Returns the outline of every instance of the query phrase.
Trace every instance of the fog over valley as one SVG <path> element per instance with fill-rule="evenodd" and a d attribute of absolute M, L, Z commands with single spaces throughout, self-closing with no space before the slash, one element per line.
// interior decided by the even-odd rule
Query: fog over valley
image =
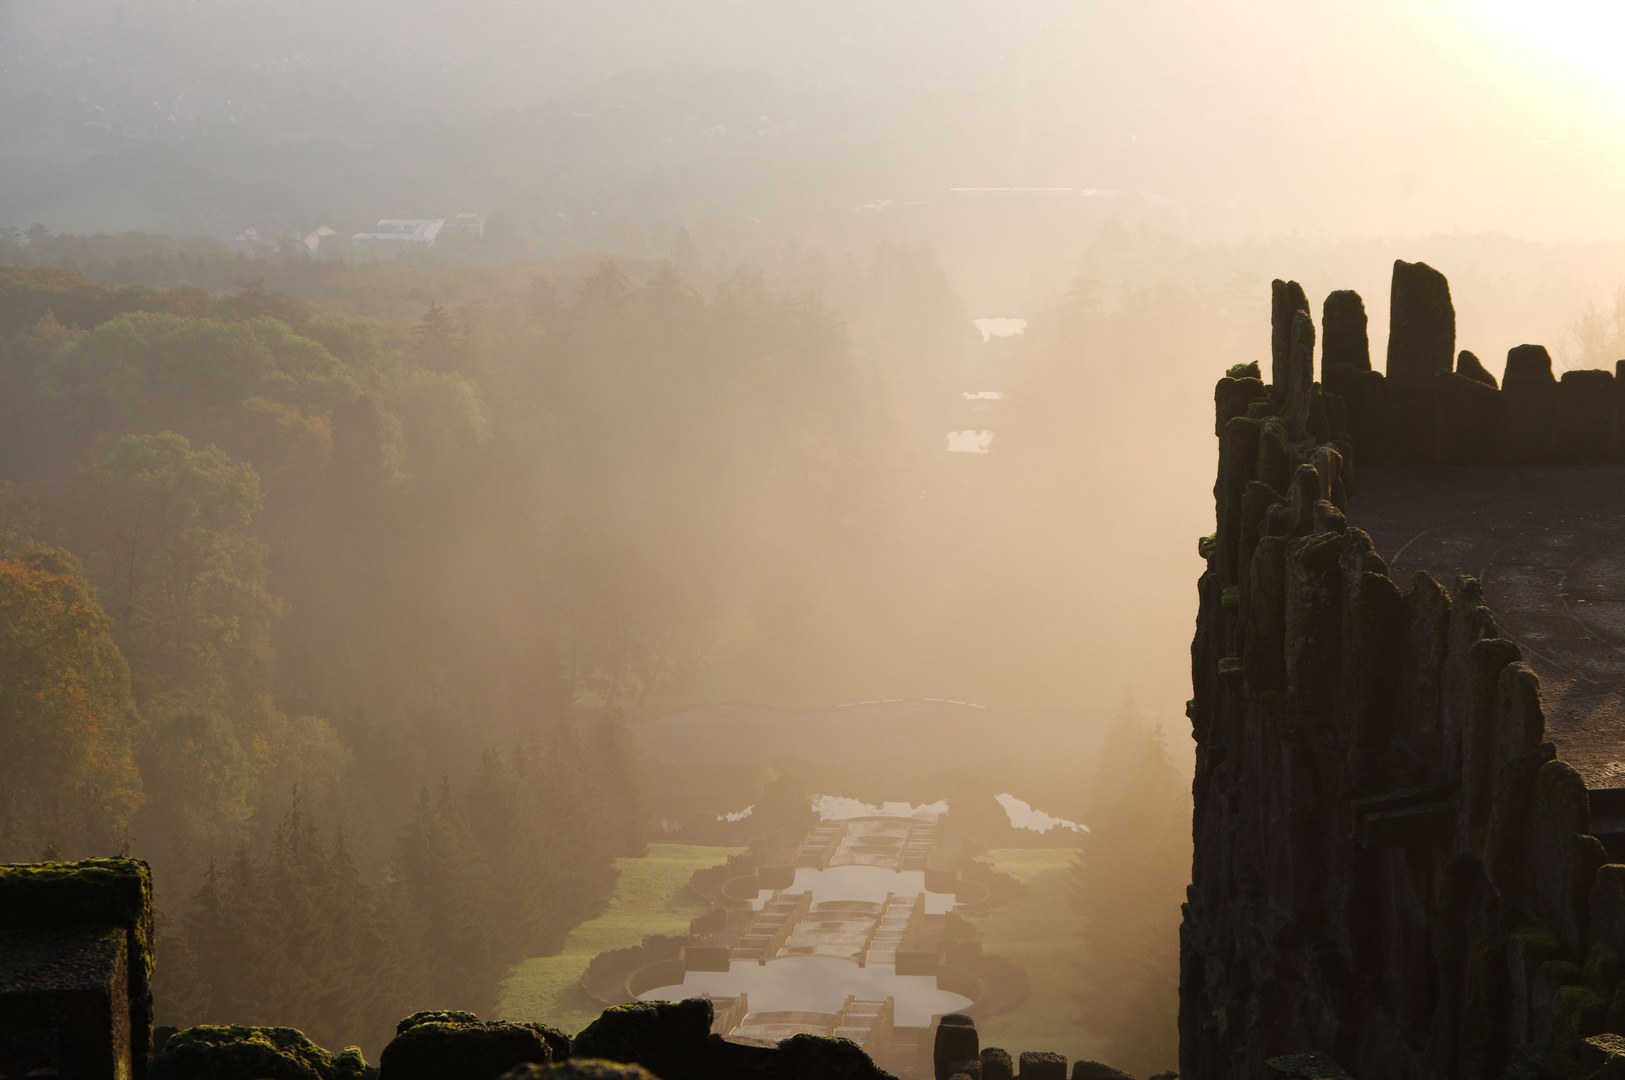
<path fill-rule="evenodd" d="M 1300 742 L 1302 676 L 1244 668 L 1269 582 L 1226 546 L 1354 534 L 1365 497 L 1379 548 L 1342 557 L 1347 579 L 1424 571 L 1502 566 L 1502 501 L 1447 470 L 1562 463 L 1572 443 L 1584 468 L 1614 468 L 1624 421 L 1612 375 L 1625 353 L 1625 20 L 1604 3 L 973 0 L 659 0 L 0 1 L 0 1076 L 71 1075 L 75 1029 L 15 1002 L 66 971 L 116 971 L 126 1077 L 259 1077 L 426 1077 L 485 1038 L 528 1049 L 466 1079 L 577 1080 L 587 1056 L 647 1067 L 658 1080 L 736 1080 L 759 1049 L 779 1077 L 828 1075 L 849 1040 L 851 1077 L 1065 1080 L 1048 1052 L 1074 1063 L 1073 1080 L 1265 1075 L 1251 1020 L 1180 1019 L 1181 989 L 1388 986 L 1323 959 L 1355 940 L 1274 879 L 1203 880 L 1202 813 L 1252 813 L 1233 777 Z M 1460 820 L 1340 825 L 1390 870 L 1292 870 L 1293 882 L 1389 883 L 1370 909 L 1447 896 L 1441 837 L 1488 861 L 1472 741 L 1444 766 L 1360 744 L 1358 798 L 1409 791 L 1387 811 Z M 1286 912 L 1269 947 L 1319 949 L 1312 975 L 1197 964 L 1191 904 L 1252 902 L 1256 892 Z M 1560 590 L 1570 622 L 1607 638 L 1612 587 L 1559 537 L 1502 578 Z M 1251 758 L 1206 734 L 1216 678 L 1294 720 Z M 1512 963 L 1599 995 L 1618 955 L 1567 962 L 1571 925 Z M 1525 439 L 1518 402 L 1539 398 L 1546 450 L 1474 460 L 1468 420 Z M 1258 830 L 1279 871 L 1312 814 L 1283 794 Z M 1585 732 L 1585 780 L 1622 772 L 1597 713 L 1554 733 Z M 1545 700 L 1616 699 L 1601 659 Z M 692 1056 L 636 1057 L 630 1026 L 650 1020 Z M 1245 428 L 1259 477 L 1221 474 L 1220 440 Z M 1439 514 L 1482 514 L 1434 527 L 1397 496 L 1440 483 Z M 1332 766 L 1292 760 L 1291 791 L 1332 790 Z M 1505 991 L 1532 1013 L 1519 1038 L 1570 1023 Z M 1500 627 L 1547 626 L 1514 592 Z M 1429 333 L 1431 388 L 1403 367 Z M 1525 659 L 1560 656 L 1544 636 L 1519 629 Z M 221 1033 L 226 1025 L 299 1028 L 299 1037 Z M 1420 929 L 1382 948 L 1438 953 Z M 1408 1013 L 1391 1043 L 1435 1037 Z M 1411 464 L 1410 487 L 1359 486 Z M 1614 1014 L 1601 995 L 1573 1036 Z"/>

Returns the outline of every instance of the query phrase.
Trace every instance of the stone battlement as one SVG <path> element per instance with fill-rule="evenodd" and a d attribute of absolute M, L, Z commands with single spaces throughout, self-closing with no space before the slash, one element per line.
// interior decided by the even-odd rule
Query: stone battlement
<path fill-rule="evenodd" d="M 1355 1077 L 1411 1078 L 1587 1075 L 1600 1064 L 1588 1036 L 1625 1029 L 1625 875 L 1594 834 L 1588 785 L 1548 739 L 1540 676 L 1523 646 L 1503 632 L 1478 580 L 1463 573 L 1443 584 L 1424 571 L 1396 581 L 1384 551 L 1359 527 L 1366 464 L 1573 462 L 1617 459 L 1624 404 L 1611 373 L 1570 373 L 1558 382 L 1537 346 L 1513 350 L 1503 388 L 1467 353 L 1457 360 L 1448 283 L 1428 266 L 1396 262 L 1387 375 L 1370 371 L 1363 302 L 1352 292 L 1333 293 L 1322 307 L 1322 380 L 1314 380 L 1315 321 L 1301 287 L 1275 282 L 1270 385 L 1255 367 L 1234 369 L 1217 387 L 1217 532 L 1204 540 L 1189 712 L 1196 744 L 1193 880 L 1182 926 L 1181 1074 L 1211 1080 L 1269 1075 L 1299 1055 L 1326 1054 Z"/>

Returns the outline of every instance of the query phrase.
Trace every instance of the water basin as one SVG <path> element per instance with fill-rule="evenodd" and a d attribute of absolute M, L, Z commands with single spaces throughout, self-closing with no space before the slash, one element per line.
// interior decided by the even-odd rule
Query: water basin
<path fill-rule="evenodd" d="M 686 971 L 682 983 L 655 988 L 639 995 L 640 1000 L 676 1000 L 707 994 L 717 998 L 748 994 L 751 1012 L 799 1011 L 830 1014 L 838 1010 L 849 995 L 864 1000 L 894 999 L 896 1025 L 919 1027 L 928 1025 L 933 1016 L 962 1010 L 972 1003 L 970 998 L 938 988 L 935 975 L 899 976 L 892 965 L 874 964 L 861 969 L 849 961 L 825 957 L 787 957 L 760 964 L 736 961 L 727 972 Z"/>

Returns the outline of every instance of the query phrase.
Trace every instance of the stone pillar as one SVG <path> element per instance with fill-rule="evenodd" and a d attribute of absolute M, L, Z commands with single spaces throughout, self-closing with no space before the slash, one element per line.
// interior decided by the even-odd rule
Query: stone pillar
<path fill-rule="evenodd" d="M 1298 283 L 1277 279 L 1272 282 L 1272 350 L 1271 389 L 1272 397 L 1278 404 L 1285 401 L 1289 379 L 1294 321 L 1297 312 L 1309 312 L 1309 306 L 1302 288 Z"/>
<path fill-rule="evenodd" d="M 1287 384 L 1286 400 L 1288 405 L 1289 429 L 1294 438 L 1301 438 L 1309 428 L 1314 382 L 1313 358 L 1315 339 L 1315 329 L 1313 319 L 1305 309 L 1293 314 L 1289 364 L 1286 374 Z"/>
<path fill-rule="evenodd" d="M 950 1066 L 956 1062 L 980 1058 L 979 1036 L 971 1019 L 963 1014 L 947 1014 L 942 1017 L 936 1031 L 933 1050 L 933 1063 L 936 1080 L 948 1080 Z"/>
<path fill-rule="evenodd" d="M 1446 277 L 1423 262 L 1409 263 L 1396 259 L 1391 284 L 1391 321 L 1387 353 L 1387 379 L 1394 384 L 1425 385 L 1436 375 L 1451 373 L 1455 352 L 1455 314 Z"/>
<path fill-rule="evenodd" d="M 1371 371 L 1368 332 L 1368 318 L 1361 296 L 1353 290 L 1338 290 L 1328 294 L 1323 305 L 1322 330 L 1322 382 L 1329 368 L 1342 365 L 1361 371 Z"/>
<path fill-rule="evenodd" d="M 1544 346 L 1525 344 L 1509 349 L 1502 381 L 1505 417 L 1503 444 L 1507 460 L 1513 463 L 1541 462 L 1550 458 L 1556 414 L 1557 383 L 1553 375 L 1551 359 Z"/>

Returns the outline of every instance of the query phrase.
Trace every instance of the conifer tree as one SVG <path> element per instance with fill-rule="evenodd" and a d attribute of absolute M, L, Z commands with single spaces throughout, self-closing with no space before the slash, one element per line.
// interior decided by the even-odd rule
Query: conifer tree
<path fill-rule="evenodd" d="M 487 860 L 470 830 L 468 818 L 451 793 L 449 781 L 444 781 L 434 800 L 424 789 L 401 841 L 400 869 L 421 927 L 419 939 L 428 970 L 431 995 L 442 1007 L 488 1013 L 497 1001 L 500 962 L 496 954 L 489 905 L 495 885 Z"/>
<path fill-rule="evenodd" d="M 451 314 L 435 301 L 431 301 L 413 332 L 415 338 L 417 358 L 422 365 L 436 371 L 447 372 L 458 368 L 461 336 Z"/>
<path fill-rule="evenodd" d="M 1148 724 L 1128 702 L 1113 721 L 1085 820 L 1090 831 L 1080 843 L 1069 899 L 1082 920 L 1082 948 L 1076 962 L 1080 977 L 1075 999 L 1081 1010 L 1078 1025 L 1106 1040 L 1108 1062 L 1135 1075 L 1147 1075 L 1177 1066 L 1178 932 L 1184 889 L 1191 873 L 1190 808 L 1185 782 L 1168 757 L 1160 727 Z"/>

